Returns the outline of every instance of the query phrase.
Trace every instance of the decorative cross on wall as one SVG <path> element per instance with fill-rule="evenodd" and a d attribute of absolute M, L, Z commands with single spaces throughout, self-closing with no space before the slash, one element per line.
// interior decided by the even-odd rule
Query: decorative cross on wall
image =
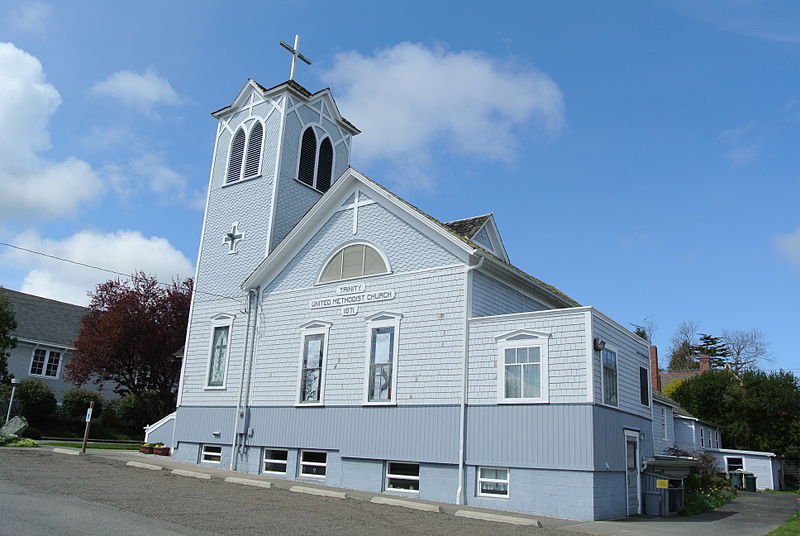
<path fill-rule="evenodd" d="M 339 210 L 348 210 L 353 209 L 353 234 L 356 234 L 358 229 L 358 211 L 359 207 L 370 205 L 376 202 L 364 196 L 363 199 L 360 190 L 356 190 L 354 197 L 353 203 L 343 206 Z"/>
<path fill-rule="evenodd" d="M 239 222 L 235 222 L 232 224 L 232 228 L 230 232 L 226 233 L 223 243 L 227 243 L 229 245 L 229 249 L 228 254 L 234 254 L 238 253 L 236 250 L 236 246 L 239 241 L 243 240 L 244 236 L 244 232 L 239 230 Z"/>
<path fill-rule="evenodd" d="M 295 72 L 296 61 L 298 58 L 307 64 L 311 66 L 311 61 L 299 52 L 299 44 L 300 38 L 299 34 L 296 33 L 293 47 L 282 41 L 280 41 L 280 45 L 287 50 L 292 54 L 291 68 L 290 73 L 290 80 L 294 80 Z"/>

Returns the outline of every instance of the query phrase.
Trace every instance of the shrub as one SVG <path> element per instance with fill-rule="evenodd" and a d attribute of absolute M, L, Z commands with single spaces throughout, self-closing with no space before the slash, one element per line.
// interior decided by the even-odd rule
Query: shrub
<path fill-rule="evenodd" d="M 80 419 L 84 418 L 91 401 L 94 401 L 93 418 L 101 417 L 103 409 L 103 398 L 97 393 L 78 388 L 74 388 L 65 392 L 63 396 L 61 408 L 62 413 L 66 416 L 73 419 Z"/>
<path fill-rule="evenodd" d="M 108 400 L 103 402 L 101 416 L 100 415 L 102 425 L 110 427 L 113 427 L 117 425 L 119 420 L 118 416 L 117 407 L 117 400 Z"/>
<path fill-rule="evenodd" d="M 29 378 L 22 381 L 17 390 L 19 396 L 20 408 L 20 413 L 29 421 L 35 423 L 40 423 L 48 421 L 55 414 L 57 405 L 55 396 L 52 391 L 43 381 L 37 379 Z"/>
<path fill-rule="evenodd" d="M 732 500 L 736 497 L 736 490 L 728 486 L 723 487 L 693 490 L 688 488 L 685 493 L 685 508 L 679 513 L 682 515 L 694 515 L 713 510 L 723 505 Z"/>
<path fill-rule="evenodd" d="M 39 445 L 36 441 L 26 438 L 21 438 L 15 435 L 5 434 L 0 434 L 0 447 L 38 447 Z"/>
<path fill-rule="evenodd" d="M 41 430 L 35 427 L 28 426 L 22 434 L 23 437 L 33 439 L 42 439 L 43 434 L 42 434 Z"/>
<path fill-rule="evenodd" d="M 140 428 L 148 424 L 148 414 L 145 405 L 141 402 L 132 394 L 127 394 L 117 401 L 117 414 L 120 420 L 124 421 L 129 425 L 136 428 Z"/>

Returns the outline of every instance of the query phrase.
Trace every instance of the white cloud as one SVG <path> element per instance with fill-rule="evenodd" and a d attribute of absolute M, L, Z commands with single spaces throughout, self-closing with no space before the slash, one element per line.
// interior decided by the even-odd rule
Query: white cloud
<path fill-rule="evenodd" d="M 772 241 L 774 248 L 785 258 L 800 268 L 800 226 L 795 231 L 774 237 Z"/>
<path fill-rule="evenodd" d="M 785 3 L 753 1 L 749 0 L 672 0 L 673 5 L 686 14 L 699 19 L 728 31 L 754 38 L 772 42 L 796 44 L 800 42 L 800 33 L 798 29 L 800 22 L 794 2 Z"/>
<path fill-rule="evenodd" d="M 517 148 L 517 130 L 534 121 L 543 132 L 554 133 L 562 126 L 564 119 L 564 101 L 560 89 L 547 75 L 533 68 L 521 68 L 474 51 L 451 52 L 441 48 L 406 42 L 378 51 L 372 56 L 365 56 L 355 51 L 339 54 L 323 77 L 328 84 L 337 88 L 337 101 L 341 111 L 364 132 L 353 142 L 356 155 L 367 160 L 382 159 L 421 171 L 428 167 L 432 154 L 448 149 L 462 154 L 502 160 L 511 159 Z"/>
<path fill-rule="evenodd" d="M 184 198 L 187 182 L 185 177 L 168 166 L 162 157 L 152 154 L 146 154 L 133 161 L 132 168 L 137 174 L 147 179 L 151 190 L 164 198 L 171 198 L 175 200 L 181 200 Z"/>
<path fill-rule="evenodd" d="M 166 239 L 159 237 L 146 237 L 136 231 L 119 231 L 108 233 L 85 230 L 59 241 L 44 238 L 32 231 L 21 234 L 14 241 L 15 245 L 83 263 L 101 267 L 127 274 L 140 270 L 157 277 L 159 281 L 170 282 L 175 278 L 192 276 L 194 271 L 191 263 L 185 255 L 173 247 Z M 85 305 L 89 301 L 87 293 L 99 283 L 117 277 L 113 274 L 16 250 L 9 250 L 3 255 L 3 259 L 29 270 L 22 283 L 21 291 L 59 300 Z"/>
<path fill-rule="evenodd" d="M 11 12 L 9 16 L 13 26 L 21 32 L 43 36 L 52 13 L 52 6 L 43 2 L 37 1 L 27 1 L 19 4 Z"/>
<path fill-rule="evenodd" d="M 184 101 L 175 91 L 167 80 L 158 76 L 152 68 L 148 68 L 144 75 L 125 70 L 111 74 L 108 78 L 92 87 L 91 91 L 93 95 L 105 97 L 116 100 L 126 106 L 134 108 L 151 115 L 153 108 L 158 105 L 179 105 Z"/>
<path fill-rule="evenodd" d="M 724 154 L 727 160 L 736 165 L 743 165 L 755 160 L 760 156 L 761 146 L 751 140 L 753 136 L 751 127 L 738 127 L 723 131 L 719 137 L 726 147 Z"/>
<path fill-rule="evenodd" d="M 79 206 L 101 193 L 104 187 L 89 164 L 74 158 L 68 158 L 62 162 L 49 162 L 37 154 L 51 146 L 46 123 L 62 102 L 58 91 L 46 81 L 41 63 L 34 57 L 8 43 L 0 43 L 0 134 L 0 205 L 0 218 L 53 218 L 74 213 Z"/>

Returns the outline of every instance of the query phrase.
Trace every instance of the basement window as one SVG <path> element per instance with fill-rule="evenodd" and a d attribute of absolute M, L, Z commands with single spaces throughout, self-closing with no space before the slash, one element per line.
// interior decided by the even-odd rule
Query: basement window
<path fill-rule="evenodd" d="M 479 467 L 478 470 L 478 496 L 486 497 L 505 498 L 509 498 L 509 470 L 504 468 Z"/>
<path fill-rule="evenodd" d="M 386 489 L 415 493 L 419 493 L 419 487 L 420 475 L 419 477 L 420 465 L 417 463 L 386 462 Z"/>
<path fill-rule="evenodd" d="M 222 446 L 216 445 L 203 445 L 201 453 L 201 461 L 207 463 L 214 463 L 218 464 L 221 463 Z"/>
<path fill-rule="evenodd" d="M 287 471 L 288 451 L 281 449 L 264 449 L 263 468 L 262 473 L 286 475 Z"/>
<path fill-rule="evenodd" d="M 326 474 L 327 457 L 327 453 L 323 451 L 311 451 L 305 450 L 301 452 L 300 475 L 302 476 L 318 478 L 324 478 Z"/>

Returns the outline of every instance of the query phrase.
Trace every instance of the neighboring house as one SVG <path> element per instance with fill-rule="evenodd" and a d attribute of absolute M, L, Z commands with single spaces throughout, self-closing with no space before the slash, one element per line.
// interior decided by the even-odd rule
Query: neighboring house
<path fill-rule="evenodd" d="M 77 337 L 83 316 L 88 312 L 87 308 L 7 289 L 0 289 L 13 308 L 18 328 L 13 333 L 19 343 L 10 353 L 8 364 L 9 373 L 20 379 L 35 378 L 42 380 L 51 388 L 60 402 L 63 392 L 76 386 L 65 380 L 65 366 L 71 357 L 74 349 L 73 342 Z M 93 385 L 85 385 L 84 388 L 91 390 L 98 389 Z"/>
<path fill-rule="evenodd" d="M 583 306 L 553 287 L 511 265 L 492 214 L 442 224 L 349 166 L 351 139 L 359 131 L 340 115 L 329 89 L 312 94 L 292 80 L 268 89 L 248 80 L 232 104 L 212 114 L 218 121 L 205 216 L 176 412 L 147 428 L 148 437 L 170 444 L 174 458 L 198 464 L 395 495 L 586 520 L 613 518 L 642 512 L 642 467 L 654 456 L 648 347 L 643 340 L 593 307 Z"/>

